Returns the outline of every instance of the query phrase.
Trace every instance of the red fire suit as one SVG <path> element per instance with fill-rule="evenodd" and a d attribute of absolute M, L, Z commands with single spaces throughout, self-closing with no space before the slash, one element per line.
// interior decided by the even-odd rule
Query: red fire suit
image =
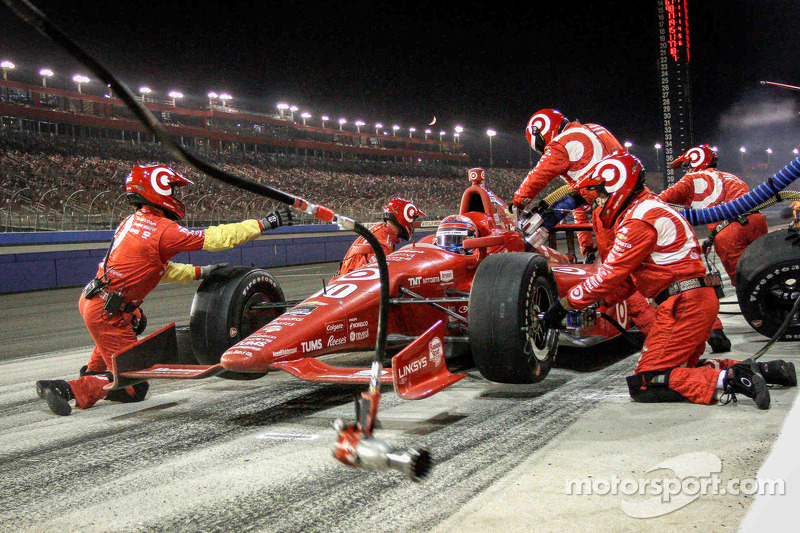
<path fill-rule="evenodd" d="M 644 335 L 648 334 L 652 323 L 655 317 L 655 310 L 639 292 L 637 290 L 625 300 L 630 318 Z M 599 219 L 599 210 L 595 209 L 592 215 L 591 220 L 597 243 L 597 249 L 601 262 L 605 261 L 614 244 L 615 236 L 614 230 L 604 228 Z M 588 207 L 575 210 L 575 222 L 581 224 L 589 224 Z M 584 248 L 582 243 L 582 252 L 585 256 L 589 250 Z M 607 304 L 615 302 L 607 300 Z M 588 239 L 591 240 L 591 234 Z"/>
<path fill-rule="evenodd" d="M 158 210 L 145 206 L 123 221 L 117 229 L 105 270 L 101 262 L 96 276 L 100 278 L 105 275 L 108 281 L 107 292 L 122 292 L 126 305 L 139 306 L 147 295 L 161 281 L 187 283 L 200 278 L 200 267 L 171 262 L 171 258 L 180 252 L 201 250 L 214 251 L 228 249 L 258 237 L 264 229 L 259 220 L 247 220 L 240 223 L 210 227 L 204 230 L 190 230 L 162 215 Z M 119 312 L 110 317 L 103 310 L 104 300 L 100 295 L 87 300 L 82 294 L 79 301 L 79 308 L 85 324 L 96 344 L 88 363 L 88 371 L 104 372 L 111 367 L 113 355 L 138 340 L 131 326 L 133 313 Z M 102 387 L 109 383 L 106 374 L 84 376 L 69 382 L 75 396 L 77 408 L 88 409 L 108 394 Z"/>
<path fill-rule="evenodd" d="M 645 191 L 637 195 L 629 207 L 620 215 L 616 228 L 616 237 L 610 252 L 597 273 L 572 289 L 566 298 L 574 308 L 581 309 L 601 299 L 618 300 L 621 296 L 637 290 L 646 298 L 656 298 L 673 283 L 704 276 L 705 268 L 700 257 L 701 251 L 693 230 L 684 218 L 650 192 Z M 719 309 L 719 303 L 713 287 L 703 287 L 684 291 L 669 297 L 658 306 L 655 317 L 645 341 L 635 374 L 658 372 L 668 374 L 665 385 L 680 396 L 696 403 L 712 403 L 719 372 L 737 362 L 730 360 L 708 360 L 703 366 L 697 367 Z M 665 401 L 654 395 L 641 401 Z"/>
<path fill-rule="evenodd" d="M 362 267 L 374 259 L 374 254 L 372 248 L 363 237 L 358 237 L 348 250 L 336 275 L 343 275 Z M 380 243 L 386 255 L 394 251 L 395 247 L 400 241 L 395 230 L 386 222 L 373 225 L 370 229 Z"/>
<path fill-rule="evenodd" d="M 749 192 L 749 188 L 746 183 L 732 174 L 709 168 L 705 170 L 688 173 L 680 180 L 659 194 L 659 198 L 669 203 L 689 206 L 695 209 L 710 207 L 733 200 Z M 730 279 L 731 283 L 735 285 L 735 272 L 738 261 L 745 249 L 754 241 L 768 232 L 768 227 L 765 217 L 759 213 L 748 215 L 746 224 L 734 221 L 719 231 L 714 240 L 716 251 Z M 712 232 L 720 223 L 715 223 L 707 226 Z"/>
<path fill-rule="evenodd" d="M 579 181 L 596 163 L 616 149 L 623 148 L 618 140 L 606 129 L 600 125 L 572 122 L 565 127 L 564 131 L 548 143 L 542 156 L 535 167 L 530 171 L 515 193 L 512 202 L 520 206 L 528 199 L 536 197 L 550 182 L 560 176 L 568 185 Z M 581 247 L 591 246 L 591 235 L 587 232 L 579 232 L 578 237 Z M 596 195 L 593 191 L 581 190 L 580 193 L 590 206 Z"/>

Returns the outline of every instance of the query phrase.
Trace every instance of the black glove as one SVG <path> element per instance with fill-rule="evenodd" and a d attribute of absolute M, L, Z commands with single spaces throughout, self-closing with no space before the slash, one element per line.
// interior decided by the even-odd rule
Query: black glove
<path fill-rule="evenodd" d="M 800 246 L 800 227 L 795 226 L 788 229 L 788 233 L 784 240 L 788 241 L 793 245 Z"/>
<path fill-rule="evenodd" d="M 542 319 L 542 323 L 547 327 L 551 329 L 563 329 L 562 321 L 568 313 L 567 309 L 565 309 L 560 300 L 556 300 L 545 313 Z"/>
<path fill-rule="evenodd" d="M 591 264 L 595 263 L 596 259 L 597 250 L 592 247 L 587 249 L 583 252 L 584 258 L 583 264 Z"/>
<path fill-rule="evenodd" d="M 293 213 L 291 209 L 287 207 L 280 207 L 274 211 L 269 213 L 264 219 L 261 219 L 262 226 L 264 227 L 264 231 L 275 229 L 282 226 L 289 226 L 293 225 Z"/>
<path fill-rule="evenodd" d="M 142 334 L 145 330 L 147 325 L 147 319 L 143 311 L 139 308 L 139 312 L 134 314 L 131 321 L 131 324 L 133 331 L 137 336 Z"/>
<path fill-rule="evenodd" d="M 708 238 L 703 241 L 701 249 L 704 254 L 707 255 L 709 254 L 714 243 L 714 239 Z"/>
<path fill-rule="evenodd" d="M 230 264 L 226 262 L 222 262 L 224 263 L 219 263 L 208 265 L 201 267 L 201 272 L 199 280 L 205 279 L 209 277 L 215 271 L 221 268 L 225 267 Z"/>

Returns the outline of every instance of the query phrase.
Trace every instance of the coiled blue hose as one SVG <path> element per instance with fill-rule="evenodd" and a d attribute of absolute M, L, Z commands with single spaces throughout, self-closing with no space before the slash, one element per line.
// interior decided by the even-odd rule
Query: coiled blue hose
<path fill-rule="evenodd" d="M 714 223 L 735 218 L 753 209 L 772 198 L 800 177 L 800 156 L 787 165 L 781 170 L 763 183 L 748 193 L 734 200 L 711 207 L 700 209 L 687 209 L 678 211 L 694 226 Z"/>

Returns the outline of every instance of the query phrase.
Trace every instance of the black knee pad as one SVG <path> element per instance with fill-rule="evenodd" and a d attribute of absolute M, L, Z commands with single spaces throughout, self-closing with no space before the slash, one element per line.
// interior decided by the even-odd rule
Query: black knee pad
<path fill-rule="evenodd" d="M 685 397 L 676 391 L 669 388 L 669 378 L 671 370 L 664 371 L 654 371 L 642 372 L 626 378 L 631 398 L 636 402 L 645 403 L 674 402 L 686 401 Z"/>

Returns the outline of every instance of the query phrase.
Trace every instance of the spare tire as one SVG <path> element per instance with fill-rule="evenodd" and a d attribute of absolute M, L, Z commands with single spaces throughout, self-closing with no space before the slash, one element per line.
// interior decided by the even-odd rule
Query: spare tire
<path fill-rule="evenodd" d="M 549 372 L 557 349 L 559 332 L 548 328 L 533 320 L 536 314 L 547 310 L 558 297 L 557 285 L 545 258 L 537 254 L 523 253 L 508 253 L 489 256 L 480 264 L 474 277 L 469 301 L 469 337 L 472 354 L 476 365 L 482 376 L 488 380 L 502 383 L 523 384 L 535 383 L 542 380 Z"/>
<path fill-rule="evenodd" d="M 235 266 L 221 268 L 213 272 L 211 276 L 202 282 L 193 299 L 190 315 L 190 333 L 192 350 L 198 362 L 209 365 L 217 364 L 225 350 L 242 340 L 284 312 L 286 307 L 276 307 L 259 309 L 259 304 L 271 304 L 285 302 L 284 295 L 279 283 L 266 270 L 248 267 Z M 261 377 L 266 374 L 229 372 L 219 376 L 228 379 L 253 379 Z"/>
<path fill-rule="evenodd" d="M 785 320 L 800 293 L 800 247 L 786 240 L 788 229 L 782 229 L 764 235 L 749 245 L 738 262 L 735 276 L 737 297 L 742 314 L 749 324 L 759 333 L 767 337 L 772 337 Z M 781 340 L 787 341 L 800 339 L 800 318 L 795 314 Z"/>

